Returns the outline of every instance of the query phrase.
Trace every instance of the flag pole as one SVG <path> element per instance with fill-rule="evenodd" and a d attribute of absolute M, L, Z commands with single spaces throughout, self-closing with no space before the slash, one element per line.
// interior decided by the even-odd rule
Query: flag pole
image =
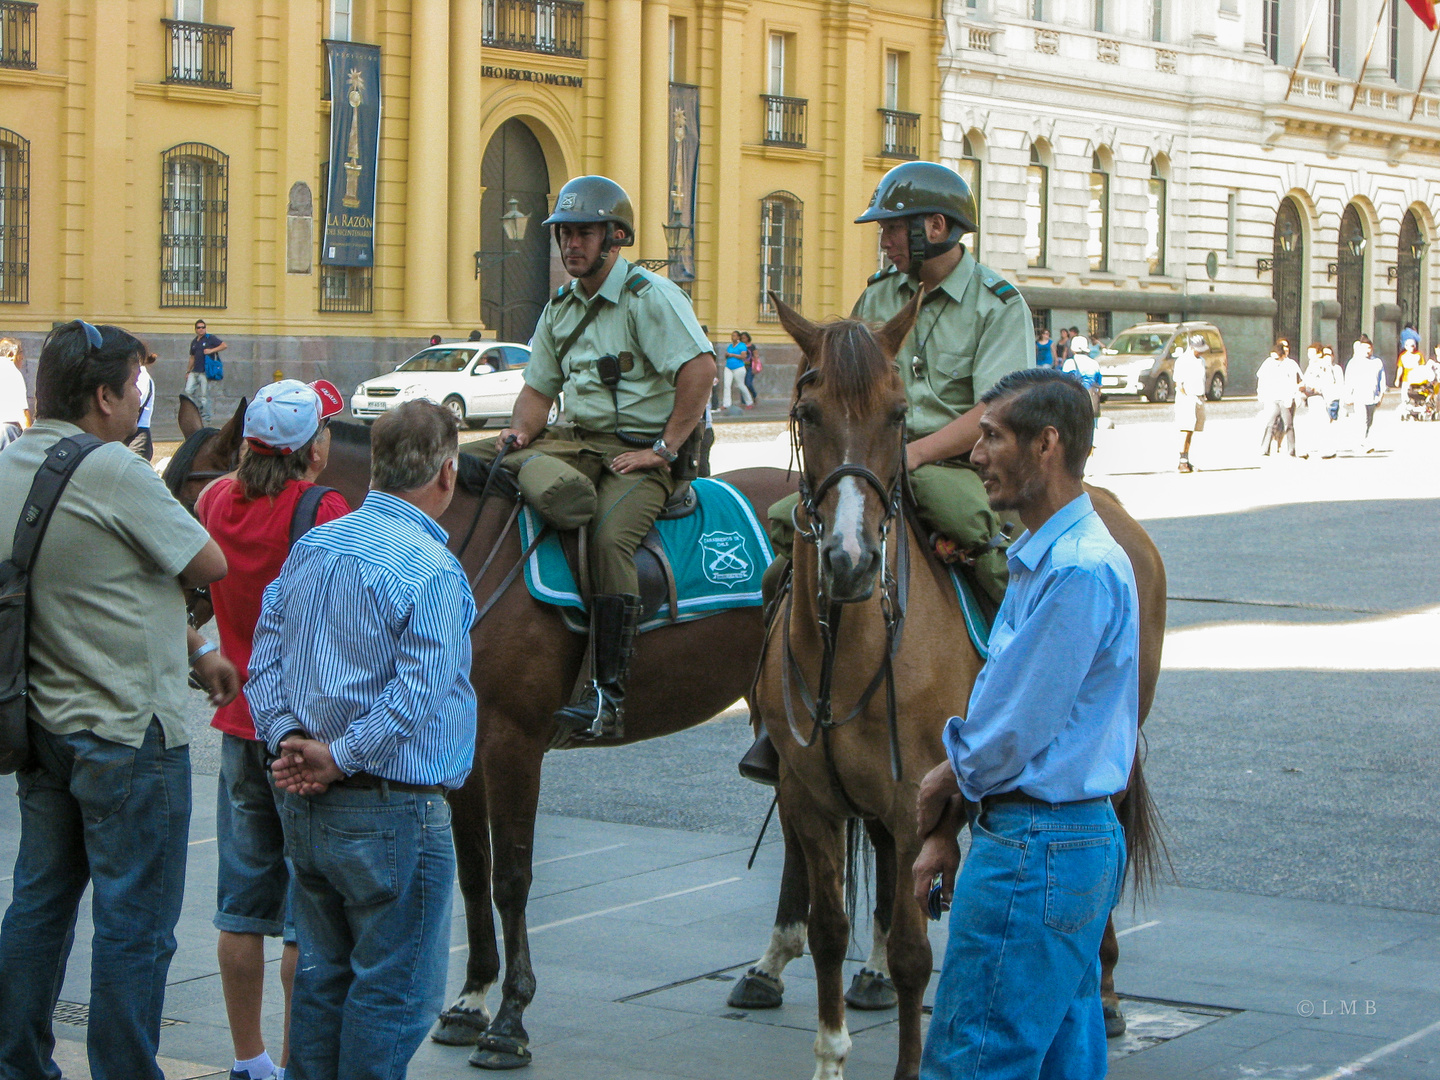
<path fill-rule="evenodd" d="M 1409 119 L 1413 121 L 1418 106 L 1425 81 L 1436 50 L 1436 44 L 1440 42 L 1440 30 L 1437 30 L 1432 40 L 1432 44 L 1430 49 L 1416 89 L 1415 95 Z"/>
<path fill-rule="evenodd" d="M 1295 64 L 1291 71 L 1287 88 L 1283 101 L 1288 99 L 1293 89 L 1298 68 L 1305 51 L 1321 1 L 1322 0 L 1314 0 L 1299 48 Z"/>
<path fill-rule="evenodd" d="M 1394 0 L 1382 0 L 1370 43 L 1364 58 L 1360 72 L 1356 80 L 1350 110 L 1352 113 L 1358 101 L 1360 90 L 1360 85 L 1366 73 L 1385 15 Z"/>

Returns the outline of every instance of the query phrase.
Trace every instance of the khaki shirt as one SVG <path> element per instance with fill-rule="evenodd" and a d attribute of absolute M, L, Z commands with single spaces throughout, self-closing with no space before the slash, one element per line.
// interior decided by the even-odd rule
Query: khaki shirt
<path fill-rule="evenodd" d="M 971 409 L 985 392 L 1006 374 L 1034 365 L 1034 331 L 1030 309 L 1018 290 L 995 272 L 980 265 L 967 250 L 952 273 L 927 297 L 913 329 L 896 358 L 910 407 L 907 423 L 910 436 L 916 439 L 933 433 Z M 913 297 L 918 283 L 892 266 L 871 278 L 868 287 L 855 304 L 851 318 L 882 324 L 900 312 Z"/>
<path fill-rule="evenodd" d="M 148 464 L 119 441 L 97 448 L 81 463 L 61 496 L 31 567 L 28 657 L 29 717 L 56 735 L 88 731 L 103 739 L 139 748 L 153 715 L 160 721 L 167 749 L 189 742 L 183 719 L 187 695 L 186 612 L 178 575 L 209 541 L 205 529 L 175 500 Z M 46 451 L 61 438 L 81 431 L 72 423 L 42 419 L 0 455 L 0 558 L 9 557 L 18 517 Z"/>
<path fill-rule="evenodd" d="M 583 430 L 610 433 L 617 428 L 630 435 L 652 439 L 661 436 L 674 408 L 676 376 L 682 366 L 697 355 L 715 352 L 701 330 L 688 297 L 671 281 L 618 258 L 598 292 L 587 300 L 576 279 L 561 288 L 543 310 L 531 342 L 531 355 L 525 370 L 525 382 L 552 401 L 564 390 L 566 418 Z M 619 357 L 622 374 L 616 396 L 600 381 L 595 359 L 608 354 Z M 592 305 L 603 305 L 561 362 L 556 354 Z"/>

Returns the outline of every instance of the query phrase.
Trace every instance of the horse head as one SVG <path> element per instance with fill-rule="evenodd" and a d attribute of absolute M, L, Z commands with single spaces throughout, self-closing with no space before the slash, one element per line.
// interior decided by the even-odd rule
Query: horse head
<path fill-rule="evenodd" d="M 232 417 L 219 429 L 204 427 L 198 409 L 190 398 L 181 395 L 177 420 L 185 439 L 165 469 L 164 480 L 174 496 L 192 513 L 200 493 L 208 483 L 238 467 L 247 399 L 241 398 Z"/>
<path fill-rule="evenodd" d="M 818 544 L 820 590 L 833 603 L 850 603 L 870 598 L 883 563 L 884 541 L 893 518 L 900 509 L 900 493 L 904 475 L 906 396 L 894 359 L 914 324 L 924 292 L 917 292 L 915 299 L 887 323 L 875 330 L 862 321 L 843 319 L 814 324 L 771 294 L 783 326 L 802 351 L 791 410 L 791 438 L 800 456 L 802 509 L 809 520 L 809 540 Z"/>

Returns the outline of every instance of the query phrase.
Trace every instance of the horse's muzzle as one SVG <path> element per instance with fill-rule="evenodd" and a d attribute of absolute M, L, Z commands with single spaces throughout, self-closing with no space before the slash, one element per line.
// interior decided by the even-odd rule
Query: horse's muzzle
<path fill-rule="evenodd" d="M 822 546 L 820 562 L 821 591 L 834 603 L 853 603 L 868 600 L 873 593 L 880 565 L 880 551 L 867 544 L 861 547 L 858 562 L 833 537 Z"/>

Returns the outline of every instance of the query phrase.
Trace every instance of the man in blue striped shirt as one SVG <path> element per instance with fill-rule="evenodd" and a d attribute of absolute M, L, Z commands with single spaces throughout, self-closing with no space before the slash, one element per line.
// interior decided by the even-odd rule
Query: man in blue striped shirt
<path fill-rule="evenodd" d="M 277 757 L 271 771 L 284 792 L 283 825 L 297 885 L 294 914 L 300 953 L 292 1004 L 290 1069 L 302 1080 L 389 1080 L 401 1077 L 444 1000 L 454 868 L 449 809 L 443 793 L 464 783 L 473 762 L 477 700 L 468 679 L 471 627 L 476 611 L 469 584 L 437 521 L 451 501 L 456 479 L 458 425 L 447 409 L 414 400 L 377 419 L 372 432 L 372 489 L 359 510 L 313 529 L 295 544 L 278 578 L 266 589 L 245 689 L 258 736 Z"/>
<path fill-rule="evenodd" d="M 940 877 L 941 898 L 954 891 L 949 937 L 922 1061 L 923 1080 L 987 1077 L 1101 1080 L 1107 1068 L 1097 952 L 1108 915 L 1118 898 L 1126 859 L 1125 841 L 1108 797 L 1125 788 L 1135 752 L 1138 720 L 1138 597 L 1130 561 L 1099 519 L 1081 483 L 1094 429 L 1089 394 L 1079 383 L 1051 369 L 1033 368 L 1006 375 L 981 398 L 987 406 L 972 457 L 994 510 L 1015 510 L 1027 529 L 1008 549 L 1009 583 L 989 639 L 989 657 L 973 687 L 966 715 L 949 718 L 943 733 L 947 759 L 926 776 L 919 796 L 919 825 L 924 844 L 914 864 L 916 898 L 924 908 L 933 878 Z M 971 821 L 972 844 L 959 879 L 958 835 L 966 801 L 978 807 Z"/>

